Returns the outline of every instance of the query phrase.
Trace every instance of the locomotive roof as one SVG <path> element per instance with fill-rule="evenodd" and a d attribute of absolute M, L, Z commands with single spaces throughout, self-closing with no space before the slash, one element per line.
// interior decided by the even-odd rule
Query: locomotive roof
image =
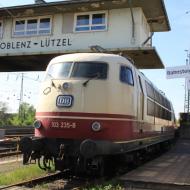
<path fill-rule="evenodd" d="M 58 56 L 51 60 L 50 64 L 54 63 L 69 61 L 75 62 L 76 61 L 97 61 L 110 62 L 108 61 L 112 62 L 115 61 L 126 62 L 126 58 L 119 55 L 114 54 L 100 53 L 76 53 L 74 54 L 70 54 Z M 129 59 L 128 61 L 130 62 Z"/>

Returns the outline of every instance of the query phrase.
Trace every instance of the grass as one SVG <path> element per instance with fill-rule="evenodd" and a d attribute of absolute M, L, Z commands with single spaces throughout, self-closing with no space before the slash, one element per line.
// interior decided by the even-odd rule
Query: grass
<path fill-rule="evenodd" d="M 106 182 L 105 184 L 94 186 L 96 187 L 90 187 L 82 189 L 83 190 L 124 190 L 125 188 L 120 185 L 117 181 L 109 181 L 111 182 Z"/>
<path fill-rule="evenodd" d="M 0 186 L 10 185 L 13 184 L 17 183 L 34 178 L 46 175 L 47 173 L 47 172 L 40 169 L 38 167 L 35 163 L 34 165 L 23 166 L 23 167 L 13 170 L 15 171 L 7 172 L 5 173 L 0 175 Z"/>
<path fill-rule="evenodd" d="M 0 175 L 0 186 L 4 186 L 13 184 L 28 180 L 38 177 L 43 176 L 47 174 L 47 172 L 40 169 L 38 167 L 36 164 L 32 164 L 32 165 L 23 166 L 23 167 L 13 170 L 15 171 L 5 172 L 5 173 Z M 111 181 L 107 182 L 104 184 L 100 185 L 96 185 L 93 187 L 88 187 L 81 189 L 84 190 L 124 190 L 124 188 L 115 180 L 116 181 Z M 38 186 L 37 189 L 48 189 L 47 185 L 46 184 L 44 185 Z"/>
<path fill-rule="evenodd" d="M 109 181 L 111 182 L 107 182 L 101 185 L 96 185 L 89 187 L 91 186 L 84 188 L 77 188 L 75 189 L 82 190 L 125 190 L 125 188 L 116 181 Z M 48 184 L 40 184 L 42 185 L 38 185 L 33 189 L 36 190 L 44 190 L 51 189 Z M 60 189 L 62 189 L 61 187 Z"/>
<path fill-rule="evenodd" d="M 103 186 L 103 185 L 90 188 L 86 189 L 82 189 L 85 190 L 124 190 L 124 188 L 119 185 L 113 186 L 115 185 L 110 184 L 110 185 Z"/>

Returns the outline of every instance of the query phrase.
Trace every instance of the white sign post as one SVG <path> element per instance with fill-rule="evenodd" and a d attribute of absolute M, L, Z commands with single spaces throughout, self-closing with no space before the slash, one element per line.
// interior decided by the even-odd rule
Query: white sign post
<path fill-rule="evenodd" d="M 185 78 L 185 97 L 186 95 L 186 90 L 187 88 L 188 103 L 188 107 L 187 111 L 189 114 L 189 108 L 190 98 L 189 100 L 190 94 L 190 65 L 186 65 L 184 66 L 170 67 L 166 68 L 166 78 L 168 79 L 181 78 Z M 184 113 L 185 111 L 185 104 L 184 106 Z"/>
<path fill-rule="evenodd" d="M 190 78 L 190 65 L 186 65 L 184 66 L 170 67 L 166 68 L 166 75 L 167 79 L 182 78 Z"/>

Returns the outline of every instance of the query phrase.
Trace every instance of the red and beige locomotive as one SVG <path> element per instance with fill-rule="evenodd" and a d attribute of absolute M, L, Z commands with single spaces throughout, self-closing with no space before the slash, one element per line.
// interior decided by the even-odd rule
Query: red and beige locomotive
<path fill-rule="evenodd" d="M 60 170 L 69 169 L 73 171 L 86 172 L 101 172 L 104 167 L 107 160 L 121 156 L 132 155 L 139 150 L 146 149 L 157 144 L 170 141 L 174 136 L 174 130 L 175 120 L 174 111 L 171 102 L 140 72 L 135 67 L 129 59 L 118 55 L 99 53 L 79 53 L 59 56 L 53 59 L 50 63 L 47 68 L 45 79 L 42 84 L 39 104 L 36 113 L 36 120 L 34 124 L 35 130 L 35 136 L 33 139 L 26 137 L 21 140 L 20 147 L 24 155 L 24 163 L 26 163 L 31 159 L 38 159 L 40 168 L 48 169 L 49 160 L 54 160 L 56 170 Z"/>

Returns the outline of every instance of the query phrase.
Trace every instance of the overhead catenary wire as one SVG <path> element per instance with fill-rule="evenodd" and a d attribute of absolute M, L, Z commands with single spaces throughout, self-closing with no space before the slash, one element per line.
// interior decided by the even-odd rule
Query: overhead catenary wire
<path fill-rule="evenodd" d="M 24 102 L 26 102 L 32 105 L 36 105 L 37 101 L 36 100 L 39 94 L 39 85 L 38 85 L 41 81 L 41 77 L 40 73 L 34 74 L 30 77 L 26 75 L 31 73 L 28 73 L 18 73 L 1 73 L 0 77 L 1 83 L 0 102 L 6 102 L 8 106 L 9 111 L 14 113 L 18 111 L 19 102 L 21 105 L 21 100 Z M 20 86 L 22 77 L 25 84 L 27 84 L 22 90 L 19 88 L 18 87 Z M 23 92 L 23 98 L 21 98 L 21 91 L 24 91 Z M 32 81 L 32 85 L 27 85 L 30 84 L 31 84 Z"/>

